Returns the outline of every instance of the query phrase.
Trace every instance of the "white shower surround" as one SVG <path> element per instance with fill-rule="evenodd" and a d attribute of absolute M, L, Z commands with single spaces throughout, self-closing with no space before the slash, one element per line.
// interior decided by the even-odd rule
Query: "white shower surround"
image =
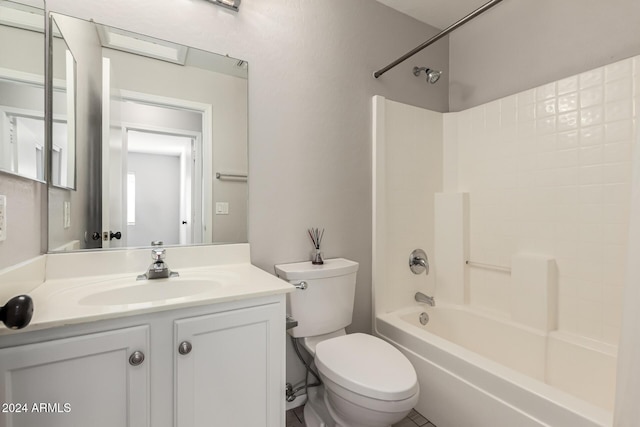
<path fill-rule="evenodd" d="M 413 305 L 411 298 L 415 291 L 433 292 L 439 302 L 456 293 L 434 281 L 442 261 L 433 245 L 438 224 L 428 222 L 435 210 L 434 194 L 443 190 L 445 194 L 469 192 L 468 243 L 465 254 L 475 261 L 509 266 L 512 255 L 520 253 L 539 254 L 556 260 L 558 276 L 558 329 L 563 336 L 615 348 L 620 333 L 629 223 L 631 176 L 631 152 L 638 133 L 635 126 L 640 96 L 640 58 L 631 58 L 457 113 L 442 115 L 413 107 L 374 97 L 374 142 L 387 138 L 385 150 L 374 145 L 373 171 L 374 216 L 373 271 L 375 317 Z M 509 275 L 461 266 L 462 275 L 469 283 L 458 283 L 469 309 L 488 312 L 507 321 L 512 317 Z M 402 260 L 414 246 L 421 244 L 436 261 L 431 278 L 410 277 Z M 419 238 L 408 238 L 406 218 L 393 212 L 405 209 L 421 220 L 427 231 L 418 231 Z M 398 153 L 410 151 L 407 143 L 417 146 L 416 138 L 424 145 L 407 160 L 398 161 Z M 411 176 L 414 191 L 398 192 L 393 180 L 407 181 Z M 431 170 L 425 162 L 442 152 L 442 169 Z M 442 182 L 442 187 L 423 188 L 421 200 L 416 201 L 416 191 L 423 183 Z M 423 114 L 422 124 L 412 123 L 409 117 Z M 394 134 L 389 131 L 390 126 L 402 130 Z M 619 415 L 616 425 L 624 425 Z"/>
<path fill-rule="evenodd" d="M 618 62 L 457 113 L 445 115 L 444 192 L 470 192 L 469 255 L 473 261 L 509 266 L 513 253 L 537 253 L 555 258 L 558 266 L 558 325 L 561 330 L 613 344 L 618 342 L 621 322 L 622 296 L 628 235 L 631 173 L 631 152 L 636 114 L 634 107 L 640 92 L 640 61 L 637 57 Z M 506 314 L 510 313 L 509 276 L 483 269 L 469 269 L 470 304 Z"/>

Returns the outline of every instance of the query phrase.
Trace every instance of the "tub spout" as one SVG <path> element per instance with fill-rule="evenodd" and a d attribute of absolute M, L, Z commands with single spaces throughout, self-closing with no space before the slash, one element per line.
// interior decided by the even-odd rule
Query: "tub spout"
<path fill-rule="evenodd" d="M 421 292 L 416 292 L 415 297 L 416 302 L 425 303 L 431 306 L 435 306 L 435 301 L 434 297 L 425 295 Z"/>

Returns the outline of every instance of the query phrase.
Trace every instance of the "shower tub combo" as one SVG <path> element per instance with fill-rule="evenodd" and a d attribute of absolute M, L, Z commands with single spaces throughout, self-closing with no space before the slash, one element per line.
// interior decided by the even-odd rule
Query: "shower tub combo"
<path fill-rule="evenodd" d="M 376 315 L 376 333 L 396 346 L 408 357 L 417 371 L 420 385 L 420 400 L 415 409 L 428 416 L 438 427 L 483 426 L 527 427 L 552 426 L 590 427 L 611 425 L 616 363 L 615 348 L 558 332 L 544 333 L 466 306 L 441 305 L 429 307 L 421 305 Z"/>
<path fill-rule="evenodd" d="M 441 113 L 373 96 L 372 158 L 373 246 L 372 269 L 374 332 L 400 349 L 417 369 L 421 394 L 416 409 L 439 427 L 611 427 L 616 389 L 617 339 L 622 317 L 622 296 L 610 291 L 623 288 L 627 245 L 629 190 L 632 186 L 632 149 L 637 143 L 637 106 L 640 101 L 640 57 L 629 58 L 458 112 Z M 590 143 L 597 154 L 608 152 L 583 171 L 569 159 L 567 146 Z M 433 257 L 433 273 L 415 275 L 407 268 L 406 255 L 417 246 Z M 436 297 L 436 307 L 412 301 L 417 290 Z M 471 260 L 493 266 L 501 271 L 471 270 Z M 594 265 L 590 250 L 609 255 L 608 261 Z M 605 94 L 587 106 L 577 102 L 590 93 Z M 587 198 L 595 214 L 576 218 Z M 602 230 L 607 237 L 601 241 L 591 240 L 590 230 Z M 606 178 L 618 184 L 605 185 L 604 169 L 617 173 Z M 619 149 L 615 164 L 613 160 L 612 148 Z M 632 375 L 627 366 L 621 377 Z M 584 289 L 592 293 L 580 296 Z"/>

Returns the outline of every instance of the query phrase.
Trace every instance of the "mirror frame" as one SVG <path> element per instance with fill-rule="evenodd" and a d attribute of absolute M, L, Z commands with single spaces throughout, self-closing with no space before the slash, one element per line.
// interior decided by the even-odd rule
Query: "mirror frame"
<path fill-rule="evenodd" d="M 61 189 L 72 190 L 77 190 L 77 155 L 76 151 L 77 143 L 76 135 L 77 99 L 77 61 L 73 53 L 66 42 L 60 30 L 60 38 L 66 46 L 65 58 L 64 62 L 65 66 L 65 79 L 64 83 L 55 84 L 56 80 L 53 74 L 53 62 L 54 56 L 53 52 L 54 30 L 57 26 L 53 15 L 47 14 L 49 22 L 51 45 L 50 60 L 51 58 L 51 79 L 52 83 L 51 92 L 51 145 L 47 152 L 49 156 L 48 162 L 50 174 L 48 181 L 51 186 Z M 73 147 L 73 162 L 71 170 L 67 169 L 66 174 L 67 179 L 72 176 L 72 185 L 63 185 L 55 182 L 53 174 L 54 149 L 53 142 L 53 123 L 61 121 L 62 116 L 53 112 L 53 94 L 56 90 L 61 91 L 60 89 L 64 89 L 66 101 L 66 112 L 65 121 L 67 125 L 67 143 Z M 69 67 L 70 63 L 69 56 L 72 60 L 72 66 Z M 48 74 L 45 78 L 49 79 Z"/>

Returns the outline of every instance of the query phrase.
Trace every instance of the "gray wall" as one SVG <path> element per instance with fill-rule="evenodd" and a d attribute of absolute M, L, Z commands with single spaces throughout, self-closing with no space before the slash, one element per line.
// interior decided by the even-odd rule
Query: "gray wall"
<path fill-rule="evenodd" d="M 640 54 L 640 2 L 636 0 L 614 0 L 610 1 L 590 0 L 537 0 L 533 1 L 506 1 L 450 34 L 450 103 L 451 111 L 458 111 L 604 65 L 621 59 Z"/>
<path fill-rule="evenodd" d="M 0 243 L 0 268 L 4 268 L 34 257 L 40 254 L 42 228 L 40 215 L 42 192 L 47 190 L 45 185 L 34 181 L 5 174 L 0 171 L 0 194 L 5 195 L 7 199 L 7 211 L 6 215 L 7 223 L 7 239 Z M 5 304 L 1 300 L 0 305 Z"/>

